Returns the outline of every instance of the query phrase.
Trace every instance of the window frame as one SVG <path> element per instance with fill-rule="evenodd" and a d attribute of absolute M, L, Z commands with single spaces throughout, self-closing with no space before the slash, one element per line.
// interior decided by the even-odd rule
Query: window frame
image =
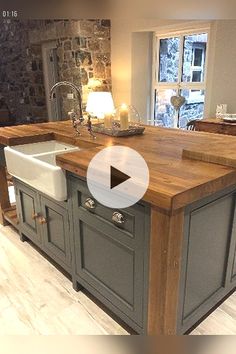
<path fill-rule="evenodd" d="M 200 72 L 201 78 L 202 78 L 203 73 L 205 74 L 203 69 L 204 69 L 206 61 L 205 59 L 206 53 L 206 48 L 204 52 L 204 47 L 198 44 L 193 46 L 193 58 L 191 68 L 191 77 L 193 80 L 193 73 L 196 72 Z M 196 50 L 201 50 L 201 65 L 194 65 L 196 56 Z"/>
<path fill-rule="evenodd" d="M 194 90 L 205 91 L 205 98 L 206 96 L 207 79 L 208 65 L 209 56 L 210 38 L 210 22 L 202 26 L 200 25 L 192 28 L 184 27 L 178 30 L 163 30 L 157 31 L 153 33 L 153 53 L 152 86 L 152 92 L 151 105 L 152 109 L 151 114 L 151 119 L 148 120 L 148 124 L 154 125 L 155 121 L 154 117 L 155 109 L 155 94 L 156 90 L 161 89 L 186 90 Z M 184 56 L 184 36 L 202 34 L 207 33 L 207 41 L 205 59 L 205 64 L 204 82 L 182 82 L 182 72 Z M 159 82 L 160 55 L 160 41 L 163 39 L 172 38 L 175 37 L 180 37 L 179 60 L 178 77 L 178 81 L 169 83 L 167 82 Z M 206 106 L 204 103 L 204 115 L 205 113 Z"/>

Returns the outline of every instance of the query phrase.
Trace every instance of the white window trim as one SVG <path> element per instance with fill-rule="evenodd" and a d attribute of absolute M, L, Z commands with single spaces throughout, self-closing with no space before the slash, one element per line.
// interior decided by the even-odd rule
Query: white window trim
<path fill-rule="evenodd" d="M 200 72 L 202 77 L 203 69 L 205 66 L 205 57 L 203 53 L 204 53 L 203 48 L 203 46 L 199 45 L 194 45 L 194 50 L 192 63 L 193 65 L 191 65 L 191 76 L 193 79 L 193 72 Z M 194 65 L 196 52 L 195 50 L 197 49 L 200 49 L 202 51 L 201 66 L 198 66 Z"/>
<path fill-rule="evenodd" d="M 204 23 L 198 22 L 191 22 L 184 25 L 173 26 L 163 28 L 156 31 L 153 35 L 153 64 L 152 73 L 153 71 L 152 80 L 151 115 L 151 119 L 148 120 L 148 124 L 154 124 L 154 93 L 158 88 L 165 89 L 184 89 L 205 90 L 205 95 L 206 93 L 207 73 L 209 57 L 210 40 L 210 36 L 211 22 L 205 22 Z M 159 73 L 159 63 L 160 65 L 158 54 L 159 54 L 160 42 L 161 39 L 171 38 L 175 36 L 179 36 L 180 38 L 179 68 L 182 67 L 183 61 L 184 40 L 184 36 L 189 35 L 201 34 L 202 33 L 206 33 L 208 39 L 206 51 L 205 66 L 205 71 L 204 82 L 197 82 L 193 83 L 187 82 L 181 82 L 181 70 L 178 71 L 178 83 L 172 83 L 158 82 L 157 78 Z M 205 112 L 205 104 L 204 106 L 204 114 Z"/>
<path fill-rule="evenodd" d="M 155 30 L 155 35 L 157 36 L 161 36 L 165 38 L 166 38 L 166 35 L 172 36 L 184 34 L 191 34 L 195 32 L 202 33 L 200 32 L 208 31 L 210 30 L 212 23 L 212 21 L 192 21 L 188 22 L 184 22 L 160 27 Z"/>

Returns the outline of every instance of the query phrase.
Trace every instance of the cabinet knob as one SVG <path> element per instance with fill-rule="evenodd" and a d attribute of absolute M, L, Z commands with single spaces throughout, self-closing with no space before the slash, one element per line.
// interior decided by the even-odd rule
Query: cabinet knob
<path fill-rule="evenodd" d="M 47 221 L 42 215 L 39 219 L 39 222 L 42 226 L 42 224 L 46 224 L 47 222 Z"/>
<path fill-rule="evenodd" d="M 89 198 L 87 198 L 84 204 L 84 205 L 86 208 L 92 210 L 90 209 L 95 209 L 96 205 L 95 201 L 93 199 Z"/>
<path fill-rule="evenodd" d="M 41 215 L 38 213 L 32 213 L 32 219 L 35 220 Z"/>
<path fill-rule="evenodd" d="M 124 224 L 125 223 L 125 219 L 124 215 L 119 212 L 114 212 L 112 216 L 112 220 L 115 224 L 120 225 Z"/>

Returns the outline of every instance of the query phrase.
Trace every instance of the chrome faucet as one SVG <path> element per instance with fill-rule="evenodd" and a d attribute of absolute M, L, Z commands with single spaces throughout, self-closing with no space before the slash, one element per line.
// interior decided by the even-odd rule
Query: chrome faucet
<path fill-rule="evenodd" d="M 81 126 L 84 120 L 83 116 L 82 105 L 82 100 L 79 88 L 74 84 L 70 82 L 66 81 L 62 81 L 55 83 L 52 87 L 50 91 L 50 101 L 53 97 L 53 93 L 56 88 L 62 86 L 68 86 L 72 88 L 76 93 L 76 94 L 78 102 L 77 110 L 73 109 L 69 112 L 68 111 L 68 115 L 72 122 L 73 127 L 76 131 L 76 132 L 79 136 L 80 134 L 79 126 Z M 92 126 L 90 118 L 88 118 L 88 124 L 87 122 L 89 134 L 94 138 L 96 138 L 95 137 L 92 131 Z"/>

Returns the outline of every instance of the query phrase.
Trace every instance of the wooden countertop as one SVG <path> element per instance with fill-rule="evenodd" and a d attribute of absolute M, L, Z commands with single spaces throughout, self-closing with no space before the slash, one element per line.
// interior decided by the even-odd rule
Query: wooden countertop
<path fill-rule="evenodd" d="M 231 136 L 224 136 L 217 134 L 211 134 L 199 132 L 183 131 L 148 126 L 142 136 L 137 136 L 121 138 L 115 138 L 104 135 L 98 134 L 96 141 L 91 139 L 86 129 L 82 129 L 82 136 L 76 138 L 70 122 L 66 121 L 31 125 L 0 128 L 0 143 L 4 145 L 13 145 L 54 139 L 77 145 L 86 149 L 81 151 L 57 155 L 57 164 L 65 169 L 86 178 L 86 173 L 89 162 L 99 149 L 113 145 L 121 145 L 128 146 L 138 151 L 146 160 L 150 173 L 150 180 L 149 187 L 145 195 L 144 200 L 162 209 L 173 212 L 193 202 L 231 185 L 236 185 L 236 139 Z M 182 151 L 201 151 L 202 156 L 195 158 Z M 218 158 L 211 161 L 203 158 L 205 153 L 212 154 Z M 226 157 L 235 162 L 227 166 Z"/>
<path fill-rule="evenodd" d="M 208 118 L 210 119 L 205 119 L 196 121 L 195 124 L 195 129 L 198 131 L 202 131 L 212 133 L 223 134 L 236 136 L 236 123 L 228 122 L 221 120 L 223 119 L 217 118 Z"/>
<path fill-rule="evenodd" d="M 218 124 L 229 125 L 227 124 L 234 125 L 235 127 L 236 123 L 230 122 L 225 121 L 220 118 L 206 118 L 208 119 L 203 119 L 195 121 L 198 123 L 198 122 L 203 123 Z"/>

